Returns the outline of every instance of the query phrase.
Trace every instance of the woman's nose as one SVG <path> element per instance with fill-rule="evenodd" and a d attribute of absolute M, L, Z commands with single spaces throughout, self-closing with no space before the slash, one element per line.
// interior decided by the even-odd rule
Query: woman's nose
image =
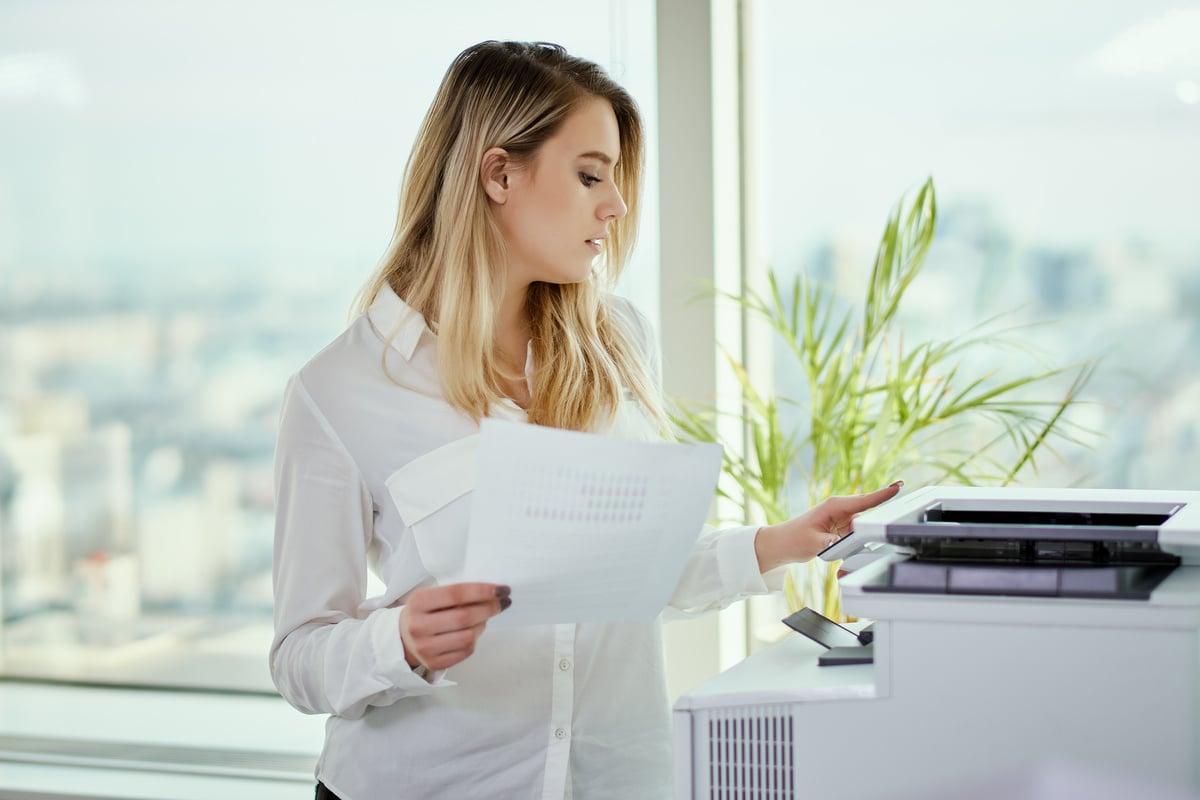
<path fill-rule="evenodd" d="M 626 215 L 628 209 L 619 190 L 613 183 L 612 186 L 612 194 L 598 209 L 598 217 L 604 220 L 620 219 Z"/>

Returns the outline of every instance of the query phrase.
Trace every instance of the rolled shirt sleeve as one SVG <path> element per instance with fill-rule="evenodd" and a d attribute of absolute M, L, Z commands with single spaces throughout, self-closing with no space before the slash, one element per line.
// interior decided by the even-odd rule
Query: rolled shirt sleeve
<path fill-rule="evenodd" d="M 784 567 L 765 574 L 759 572 L 754 542 L 760 526 L 743 526 L 726 529 L 705 526 L 690 554 L 680 578 L 669 601 L 670 616 L 699 614 L 721 609 L 746 597 L 768 593 L 782 588 Z"/>
<path fill-rule="evenodd" d="M 441 681 L 438 674 L 423 679 L 408 667 L 399 630 L 400 605 L 363 611 L 366 589 L 368 554 L 373 518 L 373 501 L 357 466 L 296 375 L 285 391 L 275 462 L 276 511 L 273 576 L 275 596 L 275 637 L 270 648 L 270 671 L 277 688 L 290 703 L 306 713 L 331 713 L 351 718 L 361 716 L 369 705 L 388 705 L 405 696 L 427 694 Z"/>

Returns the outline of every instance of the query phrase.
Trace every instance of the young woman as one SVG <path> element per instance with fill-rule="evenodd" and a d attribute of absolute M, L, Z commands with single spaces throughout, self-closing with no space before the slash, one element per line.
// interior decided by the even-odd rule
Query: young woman
<path fill-rule="evenodd" d="M 472 467 L 481 418 L 492 417 L 643 440 L 660 438 L 664 429 L 655 347 L 645 320 L 626 302 L 608 293 L 632 247 L 643 162 L 643 128 L 635 103 L 598 67 L 547 43 L 485 42 L 465 50 L 451 65 L 419 132 L 407 169 L 393 243 L 364 293 L 361 313 L 345 332 L 301 369 L 287 385 L 276 458 L 275 635 L 270 654 L 272 675 L 284 698 L 305 713 L 329 714 L 325 746 L 317 769 L 318 797 L 369 800 L 404 798 L 667 798 L 672 768 L 660 622 L 533 626 L 489 632 L 486 621 L 520 599 L 503 586 L 446 582 L 461 562 L 467 526 Z M 853 515 L 895 495 L 895 485 L 871 494 L 830 499 L 781 526 L 702 531 L 669 605 L 696 614 L 775 587 L 777 566 L 810 558 L 849 529 Z M 382 580 L 383 591 L 367 596 L 368 569 Z"/>

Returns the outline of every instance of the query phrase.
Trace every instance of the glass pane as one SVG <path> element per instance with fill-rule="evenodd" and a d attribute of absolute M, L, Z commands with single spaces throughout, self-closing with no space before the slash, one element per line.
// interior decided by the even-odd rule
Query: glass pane
<path fill-rule="evenodd" d="M 391 234 L 400 176 L 417 126 L 447 65 L 465 46 L 487 38 L 550 39 L 603 64 L 632 91 L 653 125 L 653 8 L 625 1 L 402 4 L 379 0 L 351 5 L 211 2 L 157 3 L 128 0 L 83 4 L 54 1 L 0 5 L 0 593 L 4 676 L 270 691 L 265 662 L 271 624 L 272 460 L 279 400 L 287 377 L 343 328 L 355 293 L 379 259 Z M 640 254 L 622 288 L 648 313 L 656 308 L 655 192 L 650 188 Z"/>
<path fill-rule="evenodd" d="M 1192 487 L 1200 414 L 1194 401 L 1200 353 L 1195 345 L 1200 266 L 1200 230 L 1194 220 L 1200 201 L 1200 48 L 1200 3 L 1115 1 L 1080 7 L 1069 2 L 1021 2 L 988 8 L 943 2 L 827 4 L 770 0 L 757 21 L 761 82 L 758 144 L 770 169 L 757 176 L 767 217 L 763 242 L 769 265 L 788 280 L 799 271 L 827 284 L 849 303 L 860 304 L 887 213 L 903 192 L 912 195 L 926 177 L 935 179 L 940 220 L 927 264 L 903 302 L 902 330 L 909 343 L 956 334 L 998 313 L 1014 310 L 1009 323 L 1045 322 L 1027 335 L 1053 367 L 1100 356 L 1101 360 L 1076 419 L 1101 433 L 1093 450 L 1065 448 L 1066 464 L 1044 455 L 1039 473 L 1022 473 L 1025 484 L 1133 487 Z M 968 373 L 996 363 L 1031 364 L 1022 354 L 969 350 Z M 796 365 L 781 353 L 775 374 L 779 390 L 803 398 Z"/>
<path fill-rule="evenodd" d="M 753 143 L 765 168 L 755 177 L 761 209 L 759 240 L 766 261 L 787 286 L 800 273 L 834 291 L 838 310 L 855 313 L 865 302 L 866 284 L 888 213 L 902 195 L 912 196 L 928 176 L 935 182 L 939 209 L 938 228 L 925 267 L 905 295 L 896 331 L 910 351 L 917 342 L 956 336 L 996 314 L 1007 313 L 1000 326 L 1040 323 L 1017 336 L 1043 356 L 1041 362 L 1020 351 L 974 346 L 963 353 L 963 375 L 983 375 L 996 368 L 1013 375 L 1100 358 L 1098 369 L 1069 419 L 1097 432 L 1091 449 L 1057 443 L 1061 460 L 1046 452 L 1017 478 L 1022 485 L 1194 488 L 1200 427 L 1198 317 L 1200 290 L 1200 157 L 1200 3 L 1114 0 L 1082 6 L 1061 0 L 986 5 L 932 0 L 901 4 L 876 1 L 845 4 L 764 0 L 753 23 L 757 104 Z M 779 393 L 803 402 L 790 421 L 803 433 L 808 390 L 795 358 L 781 344 L 776 352 L 774 385 Z M 808 488 L 797 470 L 789 490 L 793 513 L 808 503 Z M 936 474 L 895 474 L 912 482 Z"/>

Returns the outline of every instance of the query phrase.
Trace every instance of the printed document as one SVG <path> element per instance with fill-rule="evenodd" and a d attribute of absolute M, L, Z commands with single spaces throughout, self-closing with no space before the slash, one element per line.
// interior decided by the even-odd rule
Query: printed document
<path fill-rule="evenodd" d="M 510 627 L 518 625 L 654 619 L 665 607 L 709 512 L 720 470 L 722 449 L 719 445 L 628 441 L 596 435 L 497 420 L 483 420 L 462 579 L 511 585 L 513 605 L 488 623 L 490 627 Z"/>

